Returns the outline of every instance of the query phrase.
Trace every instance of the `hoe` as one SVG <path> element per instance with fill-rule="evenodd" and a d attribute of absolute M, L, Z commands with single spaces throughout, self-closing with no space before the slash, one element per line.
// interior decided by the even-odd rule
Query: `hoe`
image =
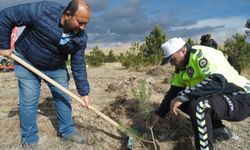
<path fill-rule="evenodd" d="M 11 54 L 11 58 L 19 63 L 31 71 L 39 76 L 43 79 L 56 87 L 67 94 L 82 105 L 83 107 L 84 105 L 80 97 L 79 97 L 53 80 L 44 74 L 40 71 L 23 60 L 14 54 Z M 93 111 L 96 114 L 113 125 L 115 127 L 121 131 L 122 132 L 127 134 L 128 136 L 128 145 L 127 143 L 128 149 L 132 149 L 134 143 L 133 136 L 137 136 L 136 135 L 127 130 L 116 122 L 104 114 L 93 107 L 92 106 L 88 106 L 89 110 Z M 153 143 L 155 145 L 154 139 L 153 142 L 150 143 Z"/>

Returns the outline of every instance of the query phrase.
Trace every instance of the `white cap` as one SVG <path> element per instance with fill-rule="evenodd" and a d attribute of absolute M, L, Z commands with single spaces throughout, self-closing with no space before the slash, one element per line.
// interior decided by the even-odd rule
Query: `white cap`
<path fill-rule="evenodd" d="M 167 64 L 169 61 L 172 55 L 179 50 L 184 46 L 186 42 L 181 38 L 179 37 L 174 37 L 176 38 L 172 38 L 168 40 L 168 41 L 161 45 L 161 47 L 164 52 L 164 59 L 161 64 L 162 65 Z"/>

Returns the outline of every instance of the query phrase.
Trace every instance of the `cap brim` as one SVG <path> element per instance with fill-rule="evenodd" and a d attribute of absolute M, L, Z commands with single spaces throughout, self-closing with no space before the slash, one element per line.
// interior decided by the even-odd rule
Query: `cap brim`
<path fill-rule="evenodd" d="M 168 57 L 164 58 L 160 65 L 164 65 L 168 63 L 169 63 L 170 59 L 172 55 L 171 55 Z"/>

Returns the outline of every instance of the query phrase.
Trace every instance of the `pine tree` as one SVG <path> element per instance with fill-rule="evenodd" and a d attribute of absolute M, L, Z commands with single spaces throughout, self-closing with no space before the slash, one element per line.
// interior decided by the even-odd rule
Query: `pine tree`
<path fill-rule="evenodd" d="M 243 69 L 249 66 L 249 60 L 250 54 L 249 47 L 250 49 L 250 44 L 245 41 L 246 37 L 246 35 L 242 35 L 237 33 L 238 34 L 233 35 L 233 37 L 228 39 L 224 42 L 224 50 L 227 54 L 229 56 L 236 58 L 238 60 L 241 67 Z"/>
<path fill-rule="evenodd" d="M 112 63 L 112 62 L 116 62 L 118 60 L 113 51 L 114 50 L 110 50 L 107 56 L 106 57 L 105 62 Z"/>
<path fill-rule="evenodd" d="M 192 46 L 196 44 L 195 43 L 191 38 L 188 38 L 187 43 L 187 44 Z"/>
<path fill-rule="evenodd" d="M 87 64 L 89 64 L 91 66 L 99 66 L 103 65 L 103 64 L 105 61 L 105 53 L 104 55 L 103 51 L 99 50 L 100 49 L 96 46 L 93 50 L 93 51 L 90 52 L 89 55 L 86 55 L 86 60 Z"/>
<path fill-rule="evenodd" d="M 160 63 L 162 61 L 163 57 L 163 52 L 161 48 L 161 46 L 166 40 L 166 36 L 164 32 L 162 30 L 159 25 L 158 25 L 154 27 L 154 28 L 150 33 L 145 39 L 145 45 L 141 47 L 143 47 L 143 51 L 144 57 L 146 57 L 150 63 L 151 64 L 155 65 Z"/>

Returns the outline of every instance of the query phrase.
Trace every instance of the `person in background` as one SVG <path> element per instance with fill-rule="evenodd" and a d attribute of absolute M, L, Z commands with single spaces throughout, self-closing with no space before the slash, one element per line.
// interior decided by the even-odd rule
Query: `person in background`
<path fill-rule="evenodd" d="M 200 39 L 200 45 L 205 45 L 206 41 L 207 43 L 206 35 L 202 35 Z"/>
<path fill-rule="evenodd" d="M 81 0 L 72 0 L 66 7 L 63 5 L 55 2 L 45 1 L 18 5 L 4 9 L 0 13 L 0 55 L 9 56 L 13 53 L 13 49 L 10 49 L 10 41 L 12 28 L 15 27 L 25 26 L 24 30 L 15 43 L 15 54 L 27 62 L 40 70 L 46 75 L 68 89 L 69 89 L 69 76 L 65 62 L 70 54 L 71 58 L 71 68 L 78 92 L 82 98 L 81 105 L 85 107 L 89 107 L 89 84 L 87 79 L 87 75 L 84 57 L 84 53 L 87 43 L 87 34 L 85 30 L 91 16 L 91 12 L 88 4 Z M 40 94 L 41 78 L 31 72 L 21 65 L 15 62 L 15 74 L 18 80 L 19 94 L 20 111 L 19 111 L 21 131 L 21 142 L 24 149 L 33 149 L 38 148 L 39 135 L 38 137 L 37 115 L 38 103 Z M 47 83 L 55 101 L 56 114 L 58 121 L 58 130 L 63 140 L 84 144 L 85 140 L 78 132 L 72 117 L 71 101 L 70 97 L 51 84 Z"/>
<path fill-rule="evenodd" d="M 217 49 L 218 47 L 218 46 L 217 42 L 213 39 L 211 39 L 211 34 L 205 34 L 207 35 L 202 35 L 201 40 L 200 46 L 201 45 L 211 47 Z M 230 64 L 231 65 L 236 69 L 239 74 L 241 73 L 241 66 L 239 65 L 237 57 L 234 55 L 228 55 L 228 59 L 227 59 Z"/>
<path fill-rule="evenodd" d="M 218 47 L 218 46 L 217 42 L 213 39 L 211 38 L 211 34 L 205 34 L 207 35 L 202 35 L 200 45 L 202 45 L 210 47 L 217 49 Z"/>
<path fill-rule="evenodd" d="M 221 120 L 240 121 L 246 118 L 250 115 L 250 81 L 244 77 L 239 75 L 237 72 L 228 62 L 221 51 L 209 47 L 198 45 L 192 46 L 188 46 L 183 39 L 178 37 L 179 38 L 172 38 L 160 46 L 164 52 L 164 60 L 162 61 L 162 65 L 170 62 L 175 68 L 170 88 L 162 101 L 160 106 L 151 117 L 148 121 L 146 125 L 148 128 L 152 128 L 160 120 L 170 111 L 176 115 L 177 115 L 177 108 L 180 108 L 184 112 L 190 116 L 190 118 L 195 136 L 195 146 L 197 150 L 213 150 L 213 140 L 220 138 L 226 140 L 230 139 L 232 136 L 230 130 L 223 125 Z"/>

